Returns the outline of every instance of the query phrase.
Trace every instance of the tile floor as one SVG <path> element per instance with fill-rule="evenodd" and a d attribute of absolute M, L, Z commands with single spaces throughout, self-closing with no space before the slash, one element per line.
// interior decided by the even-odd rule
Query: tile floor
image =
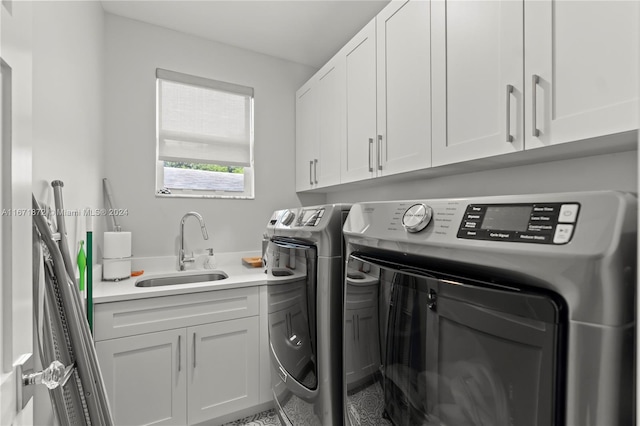
<path fill-rule="evenodd" d="M 274 410 L 269 410 L 257 414 L 252 416 L 247 417 L 224 424 L 223 426 L 280 426 L 280 422 Z"/>

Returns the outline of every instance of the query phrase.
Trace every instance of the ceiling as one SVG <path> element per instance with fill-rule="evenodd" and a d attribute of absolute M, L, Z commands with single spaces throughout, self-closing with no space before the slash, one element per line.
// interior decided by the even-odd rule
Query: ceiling
<path fill-rule="evenodd" d="M 184 0 L 161 0 L 157 1 L 139 0 L 120 1 L 116 0 L 103 0 L 102 5 L 106 12 L 164 27 L 196 36 L 279 58 L 319 68 L 331 57 L 387 4 L 390 0 L 259 0 L 202 0 L 198 1 Z"/>

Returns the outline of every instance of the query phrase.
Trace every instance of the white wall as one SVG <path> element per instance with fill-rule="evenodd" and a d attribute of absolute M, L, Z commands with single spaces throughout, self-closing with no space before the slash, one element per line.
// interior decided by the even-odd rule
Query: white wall
<path fill-rule="evenodd" d="M 33 191 L 37 199 L 53 206 L 54 202 L 51 181 L 60 180 L 64 181 L 63 200 L 65 209 L 75 210 L 87 207 L 102 207 L 102 179 L 104 171 L 102 152 L 104 141 L 103 111 L 104 15 L 99 2 L 91 1 L 34 2 L 33 49 Z M 86 239 L 85 218 L 67 217 L 65 221 L 69 243 L 74 261 L 78 250 L 78 241 Z"/>
<path fill-rule="evenodd" d="M 107 177 L 112 183 L 114 203 L 117 208 L 128 209 L 129 215 L 120 219 L 124 231 L 133 231 L 133 255 L 137 257 L 171 255 L 177 254 L 180 218 L 188 211 L 195 210 L 203 215 L 209 232 L 209 241 L 203 241 L 197 222 L 190 219 L 186 226 L 187 249 L 213 247 L 216 252 L 234 252 L 260 249 L 260 238 L 273 210 L 301 204 L 295 193 L 294 147 L 295 139 L 295 90 L 315 72 L 312 68 L 191 36 L 170 30 L 106 13 L 106 140 L 104 154 Z M 186 198 L 155 198 L 155 75 L 156 67 L 252 87 L 255 91 L 255 200 L 196 199 Z"/>
<path fill-rule="evenodd" d="M 53 195 L 50 181 L 58 179 L 64 182 L 63 195 L 64 207 L 71 210 L 102 206 L 102 190 L 101 181 L 103 174 L 102 148 L 103 144 L 103 113 L 104 19 L 100 2 L 89 1 L 59 2 L 33 2 L 33 145 L 32 162 L 33 192 L 37 199 L 53 206 Z M 34 400 L 34 424 L 41 425 L 54 424 L 50 400 L 46 388 L 38 386 Z M 65 221 L 68 231 L 68 239 L 75 263 L 78 239 L 85 239 L 85 218 L 67 217 Z M 96 230 L 96 238 L 101 234 L 101 226 Z M 94 248 L 98 241 L 94 237 Z M 79 221 L 81 228 L 75 227 Z"/>
<path fill-rule="evenodd" d="M 525 194 L 610 189 L 637 192 L 638 186 L 637 166 L 638 162 L 636 152 L 617 153 L 505 168 L 427 179 L 418 179 L 403 183 L 383 184 L 364 189 L 354 189 L 327 194 L 327 203 L 345 202 L 397 200 L 403 199 L 464 197 L 494 195 Z"/>

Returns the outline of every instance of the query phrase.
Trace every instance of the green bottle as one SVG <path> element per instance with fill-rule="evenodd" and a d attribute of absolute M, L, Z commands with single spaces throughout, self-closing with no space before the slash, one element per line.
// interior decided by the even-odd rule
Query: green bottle
<path fill-rule="evenodd" d="M 79 290 L 83 293 L 85 286 L 85 279 L 86 259 L 86 255 L 83 247 L 84 245 L 84 240 L 80 240 L 80 246 L 77 258 L 77 263 L 79 271 Z"/>

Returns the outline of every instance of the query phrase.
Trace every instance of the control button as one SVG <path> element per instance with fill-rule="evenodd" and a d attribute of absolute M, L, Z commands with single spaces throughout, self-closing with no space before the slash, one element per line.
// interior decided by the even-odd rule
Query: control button
<path fill-rule="evenodd" d="M 317 216 L 319 217 L 322 217 L 324 215 L 325 209 L 321 209 L 317 212 Z"/>
<path fill-rule="evenodd" d="M 517 241 L 524 242 L 548 243 L 549 243 L 551 239 L 551 235 L 549 234 L 532 234 L 520 233 L 518 236 Z"/>
<path fill-rule="evenodd" d="M 554 227 L 553 224 L 539 223 L 529 223 L 527 231 L 530 232 L 552 232 Z"/>
<path fill-rule="evenodd" d="M 556 214 L 558 211 L 558 205 L 545 205 L 537 204 L 533 206 L 532 212 L 535 214 Z"/>
<path fill-rule="evenodd" d="M 513 240 L 511 232 L 489 232 L 488 235 L 491 240 L 498 240 L 511 241 Z"/>
<path fill-rule="evenodd" d="M 317 226 L 319 223 L 321 219 L 322 218 L 318 218 L 314 221 L 316 222 L 311 225 L 313 226 Z"/>
<path fill-rule="evenodd" d="M 473 221 L 482 219 L 482 215 L 474 213 L 469 213 L 465 215 L 465 220 L 469 220 Z"/>
<path fill-rule="evenodd" d="M 560 209 L 560 213 L 559 216 L 558 221 L 564 223 L 575 223 L 577 216 L 579 208 L 579 204 L 563 204 Z"/>
<path fill-rule="evenodd" d="M 466 212 L 469 213 L 484 213 L 485 211 L 485 206 L 480 206 L 468 205 L 467 208 Z"/>
<path fill-rule="evenodd" d="M 472 230 L 462 230 L 458 233 L 458 237 L 461 238 L 471 238 L 478 237 L 478 231 Z"/>
<path fill-rule="evenodd" d="M 477 229 L 478 227 L 478 222 L 470 221 L 465 221 L 463 227 L 466 228 Z"/>
<path fill-rule="evenodd" d="M 553 223 L 557 220 L 555 215 L 550 215 L 533 213 L 530 218 L 530 222 L 540 222 Z"/>
<path fill-rule="evenodd" d="M 569 224 L 558 224 L 556 228 L 555 234 L 553 240 L 553 244 L 563 244 L 569 242 L 571 238 L 574 226 Z"/>
<path fill-rule="evenodd" d="M 432 209 L 424 204 L 414 204 L 406 210 L 402 218 L 402 224 L 406 231 L 413 233 L 419 232 L 427 226 L 431 220 L 432 216 Z"/>

